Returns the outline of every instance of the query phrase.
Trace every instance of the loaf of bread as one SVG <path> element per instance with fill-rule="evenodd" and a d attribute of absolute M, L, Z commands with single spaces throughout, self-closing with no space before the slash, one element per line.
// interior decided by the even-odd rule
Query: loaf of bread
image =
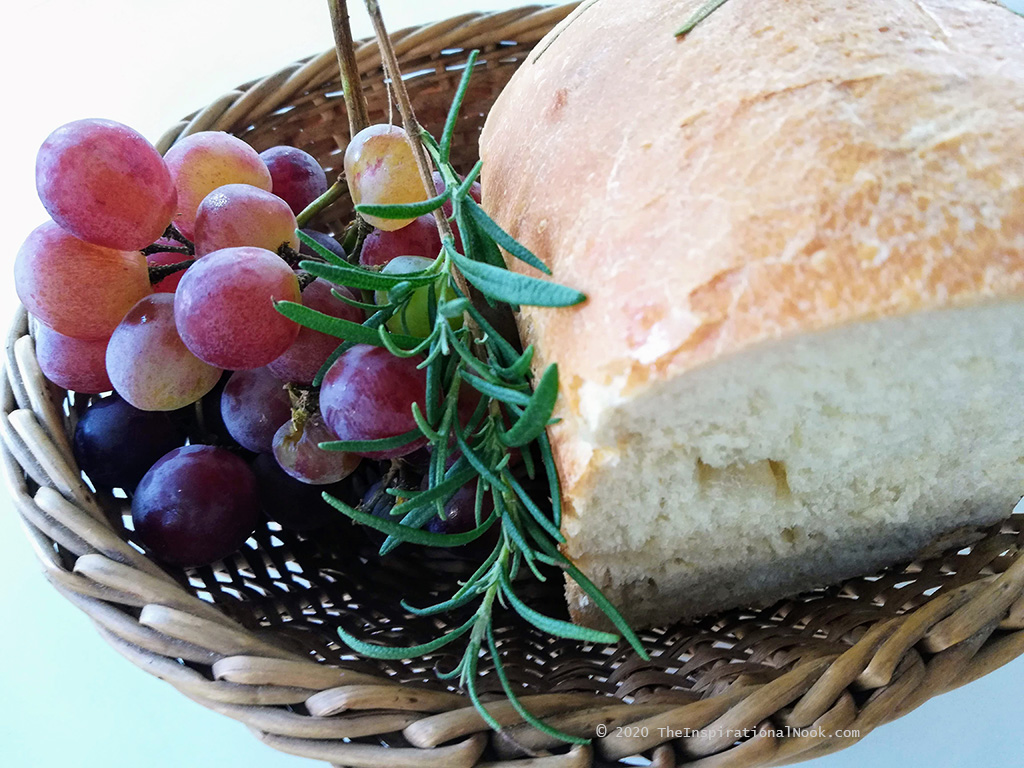
<path fill-rule="evenodd" d="M 636 625 L 649 625 L 736 606 L 758 605 L 914 557 L 930 545 L 1008 516 L 1024 491 L 1024 21 L 988 0 L 729 1 L 682 39 L 673 34 L 698 5 L 697 0 L 601 0 L 584 4 L 533 51 L 495 104 L 481 137 L 484 203 L 499 223 L 551 266 L 556 280 L 585 291 L 589 301 L 573 309 L 524 308 L 518 320 L 524 340 L 537 346 L 536 368 L 558 362 L 562 386 L 551 435 L 564 493 L 566 552 Z M 567 598 L 576 621 L 596 622 L 595 607 L 570 583 Z"/>

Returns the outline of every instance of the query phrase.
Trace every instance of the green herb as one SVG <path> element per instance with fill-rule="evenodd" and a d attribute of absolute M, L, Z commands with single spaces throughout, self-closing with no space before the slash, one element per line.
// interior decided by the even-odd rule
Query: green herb
<path fill-rule="evenodd" d="M 402 606 L 414 615 L 431 616 L 477 604 L 470 619 L 430 642 L 404 649 L 377 645 L 339 629 L 341 640 L 357 654 L 390 660 L 426 656 L 461 640 L 462 658 L 452 671 L 437 674 L 444 679 L 456 678 L 486 722 L 499 731 L 500 727 L 481 705 L 476 685 L 481 654 L 489 654 L 506 696 L 525 721 L 548 734 L 573 744 L 585 741 L 547 726 L 523 707 L 507 677 L 492 626 L 496 600 L 548 635 L 591 643 L 616 643 L 623 637 L 643 660 L 649 658 L 635 633 L 601 592 L 559 551 L 561 510 L 559 482 L 546 432 L 558 394 L 558 367 L 551 363 L 534 382 L 531 371 L 533 347 L 522 351 L 494 330 L 468 296 L 470 285 L 493 305 L 567 307 L 586 300 L 576 289 L 507 270 L 501 249 L 543 273 L 551 273 L 539 258 L 509 235 L 474 202 L 468 191 L 480 171 L 480 163 L 462 180 L 449 161 L 452 136 L 478 53 L 471 53 L 439 141 L 420 128 L 411 115 L 389 43 L 381 36 L 379 10 L 369 3 L 391 80 L 411 139 L 419 138 L 443 179 L 444 191 L 427 201 L 403 206 L 359 206 L 356 211 L 373 216 L 406 218 L 434 211 L 442 234 L 442 249 L 432 266 L 421 272 L 392 276 L 355 266 L 357 253 L 349 253 L 349 261 L 330 257 L 305 236 L 299 235 L 325 262 L 302 262 L 300 267 L 340 287 L 388 292 L 387 305 L 348 302 L 376 312 L 362 325 L 332 318 L 293 303 L 279 302 L 278 310 L 303 325 L 346 339 L 317 376 L 316 386 L 329 366 L 354 343 L 376 344 L 400 356 L 422 355 L 427 384 L 426 403 L 414 407 L 415 430 L 386 440 L 322 443 L 325 450 L 386 450 L 426 438 L 432 447 L 425 491 L 388 489 L 402 500 L 390 510 L 395 519 L 382 519 L 324 493 L 324 498 L 345 516 L 388 535 L 380 554 L 385 554 L 401 543 L 446 547 L 470 543 L 496 527 L 499 533 L 495 547 L 457 591 L 431 606 Z M 619 634 L 588 629 L 536 611 L 519 596 L 520 576 L 546 580 L 545 567 L 564 571 L 604 611 Z M 476 488 L 476 528 L 463 534 L 439 534 L 423 529 L 466 484 Z M 414 288 L 429 286 L 429 335 L 422 339 L 392 332 L 386 321 L 407 311 Z M 522 472 L 532 479 L 541 467 L 547 479 L 541 498 L 534 498 L 510 467 L 514 454 L 522 457 Z M 457 403 L 467 387 L 476 391 L 481 399 L 469 423 L 460 422 Z M 460 253 L 440 208 L 449 201 L 465 249 Z M 494 511 L 483 515 L 483 499 L 490 494 Z"/>
<path fill-rule="evenodd" d="M 725 4 L 726 0 L 708 0 L 703 3 L 675 33 L 677 37 L 686 35 L 718 9 Z"/>

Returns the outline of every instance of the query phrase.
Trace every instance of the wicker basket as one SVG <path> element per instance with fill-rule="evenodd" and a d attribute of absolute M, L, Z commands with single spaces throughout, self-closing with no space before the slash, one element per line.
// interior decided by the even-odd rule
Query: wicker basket
<path fill-rule="evenodd" d="M 464 570 L 460 562 L 416 551 L 379 561 L 366 555 L 360 534 L 340 524 L 308 539 L 265 522 L 239 555 L 217 566 L 185 571 L 164 569 L 147 559 L 133 543 L 124 499 L 88 491 L 75 465 L 67 438 L 84 403 L 47 383 L 40 373 L 26 316 L 22 310 L 9 337 L 0 423 L 4 469 L 18 510 L 51 584 L 92 618 L 99 632 L 126 658 L 205 706 L 247 724 L 262 741 L 285 752 L 347 766 L 504 766 L 511 768 L 607 765 L 640 754 L 657 766 L 777 766 L 837 751 L 938 694 L 976 679 L 1024 652 L 1024 514 L 958 543 L 935 557 L 788 600 L 763 610 L 743 610 L 642 633 L 653 659 L 643 663 L 627 647 L 605 648 L 552 639 L 509 616 L 499 615 L 497 636 L 507 671 L 531 710 L 562 729 L 595 739 L 591 746 L 563 747 L 522 723 L 503 699 L 493 673 L 480 680 L 505 731 L 492 734 L 461 693 L 436 680 L 433 667 L 449 668 L 454 659 L 442 651 L 427 660 L 378 662 L 352 657 L 336 640 L 339 625 L 384 644 L 411 645 L 437 636 L 441 622 L 409 616 L 399 608 L 399 596 L 420 603 L 450 587 Z M 573 6 L 463 16 L 394 35 L 420 120 L 437 132 L 469 48 L 481 48 L 483 63 L 473 81 L 456 137 L 457 163 L 470 167 L 482 118 L 527 51 Z M 304 147 L 335 173 L 347 131 L 333 50 L 231 92 L 173 128 L 159 143 L 162 151 L 180 137 L 206 128 L 232 131 L 259 149 L 282 143 Z M 389 112 L 375 44 L 357 47 L 373 120 L 386 120 Z M 560 585 L 552 584 L 531 596 L 539 610 L 564 611 Z M 809 733 L 781 736 L 766 729 L 738 740 L 730 731 L 761 726 L 811 728 Z M 337 232 L 346 219 L 344 202 L 317 225 Z M 702 735 L 674 738 L 683 729 L 706 729 Z"/>

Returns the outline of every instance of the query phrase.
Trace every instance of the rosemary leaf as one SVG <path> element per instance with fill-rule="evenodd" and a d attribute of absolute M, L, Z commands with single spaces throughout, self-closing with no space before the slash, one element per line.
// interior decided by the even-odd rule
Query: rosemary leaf
<path fill-rule="evenodd" d="M 506 575 L 503 573 L 498 576 L 501 588 L 513 609 L 527 621 L 543 631 L 554 636 L 602 644 L 614 644 L 621 640 L 619 636 L 614 634 L 576 625 L 562 620 L 547 616 L 531 608 L 516 595 Z"/>
<path fill-rule="evenodd" d="M 479 52 L 473 49 L 469 56 L 459 84 L 448 112 L 439 145 L 439 156 L 442 163 L 447 163 L 449 159 L 451 144 L 459 112 L 465 96 Z"/>
<path fill-rule="evenodd" d="M 339 627 L 338 632 L 342 642 L 357 653 L 371 658 L 383 660 L 396 660 L 422 656 L 432 653 L 449 644 L 463 635 L 472 628 L 477 618 L 473 617 L 459 627 L 427 643 L 415 646 L 401 647 L 382 646 L 362 641 L 348 633 Z"/>
<path fill-rule="evenodd" d="M 505 269 L 480 262 L 472 261 L 452 249 L 449 254 L 468 281 L 486 295 L 495 300 L 511 304 L 550 307 L 567 307 L 583 302 L 587 297 L 577 290 L 555 283 L 512 272 Z"/>
<path fill-rule="evenodd" d="M 482 169 L 482 160 L 478 160 L 470 171 L 465 177 L 453 194 L 453 198 L 460 200 L 466 199 L 469 195 L 470 190 L 472 186 L 476 181 L 480 174 Z"/>
<path fill-rule="evenodd" d="M 393 437 L 373 440 L 364 440 L 332 441 L 319 443 L 319 447 L 323 450 L 335 451 L 366 452 L 386 451 L 402 447 L 416 440 L 422 436 L 418 428 Z"/>
<path fill-rule="evenodd" d="M 577 744 L 588 744 L 591 740 L 574 736 L 554 728 L 548 725 L 528 711 L 522 704 L 512 687 L 505 671 L 503 662 L 497 647 L 493 632 L 493 627 L 489 625 L 487 629 L 487 638 L 488 648 L 498 677 L 506 696 L 513 707 L 523 720 L 542 732 L 552 737 L 568 743 Z"/>
<path fill-rule="evenodd" d="M 511 447 L 521 447 L 539 438 L 544 432 L 550 420 L 558 393 L 558 371 L 557 364 L 551 363 L 543 374 L 522 414 L 509 430 L 501 435 L 502 442 Z"/>
<path fill-rule="evenodd" d="M 438 279 L 438 274 L 423 272 L 392 275 L 349 266 L 344 267 L 317 262 L 301 261 L 299 267 L 312 274 L 326 279 L 335 284 L 357 289 L 389 291 L 404 283 L 412 287 L 428 285 Z"/>
<path fill-rule="evenodd" d="M 428 490 L 414 493 L 409 500 L 396 505 L 391 511 L 392 515 L 403 514 L 422 507 L 435 500 L 446 501 L 460 488 L 475 476 L 476 472 L 465 460 L 453 466 L 443 481 Z"/>
<path fill-rule="evenodd" d="M 331 293 L 333 297 L 346 304 L 370 312 L 374 312 L 380 309 L 382 305 L 374 304 L 358 301 L 347 296 L 339 290 L 332 288 Z"/>
<path fill-rule="evenodd" d="M 538 446 L 540 451 L 542 464 L 549 482 L 549 495 L 552 505 L 552 522 L 557 527 L 561 526 L 562 509 L 560 489 L 557 472 L 550 443 L 546 433 L 538 437 Z"/>
<path fill-rule="evenodd" d="M 309 328 L 353 342 L 378 346 L 383 346 L 376 328 L 334 317 L 293 302 L 281 301 L 275 305 L 282 314 Z M 399 344 L 413 346 L 421 342 L 420 338 L 395 334 L 391 334 L 391 340 Z"/>
<path fill-rule="evenodd" d="M 383 205 L 360 204 L 355 206 L 356 212 L 364 216 L 371 216 L 379 218 L 392 220 L 411 219 L 430 213 L 440 208 L 451 197 L 451 191 L 447 189 L 440 194 L 420 202 Z"/>
<path fill-rule="evenodd" d="M 328 249 L 323 246 L 300 229 L 296 232 L 300 242 L 312 249 L 316 254 L 328 262 L 336 265 L 347 264 L 344 260 Z"/>
<path fill-rule="evenodd" d="M 676 38 L 687 34 L 724 4 L 727 0 L 708 0 L 699 7 L 675 33 Z"/>
<path fill-rule="evenodd" d="M 393 536 L 404 542 L 435 547 L 451 547 L 464 545 L 476 540 L 488 530 L 497 518 L 493 514 L 479 526 L 467 532 L 458 534 L 443 534 L 420 530 L 416 528 L 387 520 L 353 508 L 326 492 L 322 494 L 325 501 L 356 522 Z"/>
<path fill-rule="evenodd" d="M 565 538 L 561 533 L 544 514 L 518 481 L 506 473 L 503 477 L 505 481 L 515 492 L 524 506 L 538 524 L 557 542 L 561 544 L 565 542 Z"/>
<path fill-rule="evenodd" d="M 550 276 L 551 271 L 545 264 L 528 249 L 513 238 L 507 233 L 482 210 L 471 198 L 467 198 L 464 202 L 474 220 L 487 235 L 491 238 L 493 242 L 502 247 L 516 258 Z"/>
<path fill-rule="evenodd" d="M 523 392 L 491 383 L 479 377 L 463 371 L 461 375 L 463 379 L 479 392 L 493 399 L 508 403 L 512 403 L 524 406 L 529 406 L 532 397 Z"/>

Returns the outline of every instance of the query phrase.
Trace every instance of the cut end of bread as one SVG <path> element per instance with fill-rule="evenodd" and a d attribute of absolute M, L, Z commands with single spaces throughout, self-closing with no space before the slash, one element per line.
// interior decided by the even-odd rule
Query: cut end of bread
<path fill-rule="evenodd" d="M 637 627 L 744 605 L 766 605 L 781 597 L 828 584 L 911 558 L 948 533 L 990 524 L 1008 516 L 1020 498 L 1024 468 L 1024 303 L 1005 302 L 919 313 L 859 323 L 761 344 L 626 396 L 613 387 L 582 385 L 578 421 L 570 426 L 577 458 L 585 468 L 574 484 L 564 526 L 567 553 Z M 584 624 L 601 625 L 601 617 L 587 597 L 570 583 L 567 596 L 574 619 Z"/>

